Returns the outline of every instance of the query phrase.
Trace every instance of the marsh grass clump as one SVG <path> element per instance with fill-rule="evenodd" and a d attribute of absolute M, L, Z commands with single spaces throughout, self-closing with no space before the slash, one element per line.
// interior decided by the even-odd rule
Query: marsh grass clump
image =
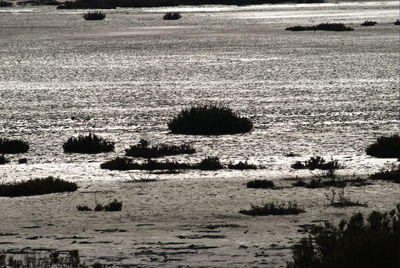
<path fill-rule="evenodd" d="M 168 12 L 164 14 L 163 19 L 164 20 L 178 20 L 182 17 L 180 13 L 178 12 Z"/>
<path fill-rule="evenodd" d="M 218 157 L 207 157 L 203 159 L 202 159 L 200 163 L 196 165 L 197 168 L 201 170 L 216 170 L 224 168 L 220 162 Z"/>
<path fill-rule="evenodd" d="M 64 192 L 70 192 L 75 191 L 79 188 L 76 183 L 65 181 L 61 179 L 49 176 L 48 178 L 33 179 L 26 181 L 12 183 L 0 185 L 0 196 L 13 197 L 23 196 L 40 195 L 53 193 Z"/>
<path fill-rule="evenodd" d="M 255 179 L 255 180 L 247 182 L 247 188 L 274 188 L 275 186 L 273 182 L 268 180 L 261 180 Z"/>
<path fill-rule="evenodd" d="M 373 26 L 377 24 L 377 22 L 375 21 L 367 20 L 360 25 L 362 26 Z"/>
<path fill-rule="evenodd" d="M 251 164 L 246 161 L 244 162 L 241 161 L 235 164 L 234 165 L 231 161 L 228 165 L 228 168 L 231 169 L 242 170 L 253 169 L 257 169 L 257 166 L 253 164 Z"/>
<path fill-rule="evenodd" d="M 149 159 L 141 163 L 139 162 L 133 162 L 132 159 L 125 157 L 116 157 L 116 158 L 105 162 L 100 165 L 101 169 L 118 170 L 167 170 L 186 169 L 190 169 L 194 168 L 192 164 L 180 163 L 176 161 L 157 161 Z"/>
<path fill-rule="evenodd" d="M 103 205 L 99 203 L 96 202 L 94 209 L 92 209 L 89 207 L 85 205 L 78 205 L 77 207 L 78 211 L 105 211 L 109 212 L 120 211 L 122 210 L 122 201 L 117 201 L 119 200 L 115 199 L 114 200 L 105 205 Z"/>
<path fill-rule="evenodd" d="M 117 170 L 130 170 L 134 169 L 135 165 L 133 164 L 132 159 L 125 157 L 117 157 L 113 159 L 105 162 L 100 165 L 101 170 L 102 169 Z"/>
<path fill-rule="evenodd" d="M 187 144 L 183 144 L 178 146 L 174 145 L 163 144 L 152 146 L 150 144 L 147 140 L 141 139 L 137 145 L 130 146 L 130 148 L 125 150 L 125 156 L 149 158 L 155 158 L 165 156 L 177 155 L 182 154 L 191 154 L 195 153 L 195 149 L 191 145 Z"/>
<path fill-rule="evenodd" d="M 28 162 L 27 158 L 20 158 L 19 160 L 18 158 L 18 163 L 21 164 L 26 164 Z"/>
<path fill-rule="evenodd" d="M 9 7 L 14 5 L 12 4 L 14 3 L 10 2 L 4 0 L 0 0 L 0 7 Z"/>
<path fill-rule="evenodd" d="M 306 267 L 313 268 L 339 267 L 342 268 L 372 268 L 381 267 L 394 268 L 399 267 L 400 253 L 399 249 L 400 241 L 400 204 L 396 209 L 385 213 L 374 211 L 365 219 L 361 213 L 354 214 L 348 221 L 342 219 L 337 226 L 331 223 L 327 222 L 322 226 L 312 229 L 310 237 L 301 239 L 292 249 L 293 253 L 293 262 L 288 263 L 287 268 L 302 268 Z"/>
<path fill-rule="evenodd" d="M 345 25 L 341 23 L 324 23 L 314 26 L 295 26 L 286 28 L 285 30 L 294 31 L 315 31 L 319 30 L 324 31 L 353 31 L 354 29 Z"/>
<path fill-rule="evenodd" d="M 175 118 L 168 122 L 168 127 L 171 132 L 177 134 L 204 135 L 217 135 L 230 134 L 243 133 L 251 131 L 253 127 L 252 122 L 246 118 L 237 116 L 230 108 L 211 105 L 204 105 L 182 110 Z"/>
<path fill-rule="evenodd" d="M 103 138 L 91 133 L 86 136 L 80 135 L 77 137 L 71 137 L 63 144 L 63 148 L 65 153 L 77 153 L 94 154 L 114 151 L 114 142 L 111 142 L 104 139 Z"/>
<path fill-rule="evenodd" d="M 396 158 L 400 157 L 400 136 L 396 134 L 388 137 L 382 136 L 383 137 L 378 137 L 376 142 L 370 145 L 366 148 L 366 154 L 374 157 L 381 158 Z"/>
<path fill-rule="evenodd" d="M 400 183 L 400 164 L 393 164 L 391 167 L 383 169 L 380 171 L 376 173 L 369 176 L 369 179 L 374 180 L 380 180 L 389 181 L 395 183 Z"/>
<path fill-rule="evenodd" d="M 0 155 L 0 165 L 5 165 L 3 164 L 9 163 L 9 161 L 4 155 Z"/>
<path fill-rule="evenodd" d="M 105 13 L 104 13 L 100 11 L 94 11 L 92 12 L 88 12 L 84 14 L 83 13 L 83 18 L 86 20 L 102 20 L 106 17 Z"/>
<path fill-rule="evenodd" d="M 251 205 L 251 209 L 249 210 L 240 210 L 239 213 L 252 216 L 258 216 L 279 215 L 295 215 L 306 212 L 298 207 L 296 202 L 289 202 L 287 206 L 285 204 L 281 203 L 268 203 L 261 206 L 259 206 Z"/>
<path fill-rule="evenodd" d="M 345 196 L 345 193 L 344 188 L 339 191 L 338 192 L 332 189 L 329 193 L 325 195 L 326 197 L 330 202 L 330 204 L 329 205 L 337 208 L 350 207 L 359 206 L 363 207 L 367 207 L 367 204 L 365 203 L 361 203 L 358 201 L 353 201 L 348 197 Z M 336 196 L 338 197 L 336 200 Z"/>
<path fill-rule="evenodd" d="M 26 142 L 22 140 L 14 139 L 0 138 L 0 154 L 15 154 L 24 153 L 28 151 L 29 149 L 29 144 Z"/>
<path fill-rule="evenodd" d="M 398 18 L 394 23 L 394 25 L 400 25 L 400 20 Z"/>
<path fill-rule="evenodd" d="M 308 169 L 312 171 L 317 169 L 326 171 L 326 174 L 323 176 L 330 177 L 335 177 L 335 174 L 336 170 L 340 169 L 341 166 L 337 160 L 333 160 L 326 162 L 325 158 L 318 156 L 314 156 L 316 157 L 310 157 L 310 159 L 304 162 L 298 161 L 291 165 L 291 168 L 296 169 Z"/>

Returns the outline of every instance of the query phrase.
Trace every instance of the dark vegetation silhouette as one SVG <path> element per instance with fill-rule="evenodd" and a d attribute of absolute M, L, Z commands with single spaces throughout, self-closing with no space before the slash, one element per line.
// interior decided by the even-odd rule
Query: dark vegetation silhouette
<path fill-rule="evenodd" d="M 400 164 L 394 164 L 389 168 L 385 168 L 378 172 L 369 176 L 369 179 L 374 180 L 380 180 L 389 181 L 395 183 L 400 183 Z"/>
<path fill-rule="evenodd" d="M 259 206 L 251 205 L 251 209 L 249 210 L 240 210 L 239 213 L 252 216 L 258 216 L 279 215 L 296 215 L 300 213 L 304 213 L 305 211 L 297 206 L 297 203 L 293 202 L 289 202 L 288 205 L 286 205 L 282 203 L 267 203 L 261 206 Z"/>
<path fill-rule="evenodd" d="M 0 0 L 0 7 L 9 7 L 14 5 L 12 4 L 14 3 L 10 2 L 4 0 Z"/>
<path fill-rule="evenodd" d="M 114 200 L 105 205 L 99 204 L 101 203 L 96 203 L 94 209 L 92 209 L 85 205 L 78 205 L 77 207 L 78 211 L 105 211 L 109 212 L 120 211 L 122 210 L 122 201 L 117 201 L 119 200 L 115 199 Z"/>
<path fill-rule="evenodd" d="M 78 250 L 64 250 L 60 251 L 52 250 L 48 253 L 42 253 L 46 249 L 30 250 L 29 248 L 25 248 L 22 252 L 21 256 L 17 256 L 13 253 L 7 254 L 0 254 L 0 267 L 9 268 L 36 268 L 40 267 L 45 268 L 52 267 L 75 268 L 105 268 L 107 265 L 96 262 L 90 265 L 81 262 Z"/>
<path fill-rule="evenodd" d="M 30 148 L 28 143 L 22 140 L 14 139 L 0 138 L 0 154 L 15 154 L 24 153 L 28 151 L 29 149 Z"/>
<path fill-rule="evenodd" d="M 19 1 L 18 0 L 17 5 L 25 5 L 40 6 L 44 5 L 51 6 L 59 5 L 62 3 L 56 0 L 27 0 L 25 1 Z"/>
<path fill-rule="evenodd" d="M 367 20 L 360 25 L 362 26 L 373 26 L 377 24 L 377 22 L 375 21 Z"/>
<path fill-rule="evenodd" d="M 274 188 L 275 186 L 273 182 L 268 180 L 263 180 L 255 179 L 255 180 L 247 182 L 247 188 Z"/>
<path fill-rule="evenodd" d="M 63 144 L 63 148 L 65 153 L 79 153 L 94 154 L 114 151 L 114 142 L 107 141 L 101 137 L 91 133 L 86 136 L 80 135 L 77 137 L 71 137 Z"/>
<path fill-rule="evenodd" d="M 137 0 L 78 0 L 74 1 L 67 1 L 59 5 L 57 8 L 64 9 L 88 9 L 92 8 L 101 9 L 109 9 L 119 7 L 159 7 L 168 6 L 191 5 L 246 5 L 269 4 L 292 3 L 321 3 L 325 1 L 321 0 L 149 0 L 145 1 Z"/>
<path fill-rule="evenodd" d="M 53 193 L 64 192 L 70 192 L 75 191 L 79 188 L 76 183 L 70 182 L 57 178 L 56 178 L 50 176 L 46 178 L 33 179 L 26 181 L 17 182 L 5 184 L 0 184 L 0 196 L 13 197 L 23 196 L 40 195 Z"/>
<path fill-rule="evenodd" d="M 183 109 L 175 118 L 168 122 L 168 127 L 172 133 L 179 134 L 204 135 L 217 135 L 228 134 L 243 133 L 251 131 L 253 127 L 252 122 L 246 118 L 237 116 L 230 108 L 212 105 L 207 105 L 203 106 L 192 107 L 189 109 Z"/>
<path fill-rule="evenodd" d="M 175 161 L 166 160 L 162 161 L 158 161 L 150 159 L 143 162 L 135 162 L 131 159 L 126 157 L 116 157 L 116 158 L 105 162 L 100 165 L 101 169 L 118 170 L 151 170 L 149 171 L 158 170 L 173 170 L 192 169 L 209 170 L 213 170 L 222 169 L 223 167 L 220 162 L 218 157 L 209 157 L 205 158 L 198 163 L 194 164 L 186 163 L 182 163 Z"/>
<path fill-rule="evenodd" d="M 149 141 L 145 140 L 146 139 L 141 139 L 136 145 L 130 146 L 130 148 L 125 150 L 125 156 L 137 157 L 150 158 L 155 158 L 165 156 L 177 155 L 182 154 L 191 154 L 195 153 L 195 149 L 191 145 L 187 144 L 180 145 L 178 146 L 174 145 L 162 144 L 151 146 L 150 145 Z"/>
<path fill-rule="evenodd" d="M 4 155 L 0 155 L 0 165 L 5 165 L 3 164 L 9 163 L 9 161 Z"/>
<path fill-rule="evenodd" d="M 284 30 L 295 31 L 315 31 L 319 30 L 324 31 L 353 31 L 354 29 L 345 25 L 341 23 L 324 23 L 314 26 L 298 26 L 288 27 Z"/>
<path fill-rule="evenodd" d="M 400 20 L 398 18 L 394 23 L 394 25 L 400 25 Z"/>
<path fill-rule="evenodd" d="M 27 158 L 20 158 L 19 160 L 18 158 L 18 163 L 21 164 L 26 164 L 28 162 Z"/>
<path fill-rule="evenodd" d="M 303 187 L 311 189 L 330 187 L 345 188 L 343 187 L 350 186 L 360 187 L 363 186 L 371 184 L 365 179 L 359 178 L 349 178 L 351 179 L 339 178 L 341 179 L 335 178 L 330 179 L 314 178 L 307 182 L 299 177 L 292 185 L 294 187 Z"/>
<path fill-rule="evenodd" d="M 310 157 L 310 159 L 303 162 L 299 161 L 296 161 L 293 165 L 292 163 L 291 168 L 296 169 L 307 169 L 311 171 L 317 169 L 327 171 L 327 174 L 324 175 L 327 177 L 335 177 L 335 172 L 341 167 L 338 161 L 337 160 L 333 160 L 326 162 L 326 161 L 323 157 L 319 156 L 314 156 L 316 157 Z"/>
<path fill-rule="evenodd" d="M 287 264 L 287 268 L 329 268 L 333 267 L 348 268 L 374 268 L 378 267 L 393 268 L 399 267 L 400 253 L 399 249 L 400 241 L 400 204 L 396 209 L 386 213 L 374 211 L 370 213 L 366 221 L 361 213 L 354 214 L 348 221 L 342 219 L 337 226 L 327 221 L 324 226 L 316 227 L 311 231 L 310 237 L 301 239 L 293 248 L 293 262 Z"/>
<path fill-rule="evenodd" d="M 245 162 L 239 161 L 238 163 L 234 164 L 231 161 L 228 165 L 228 168 L 231 169 L 242 170 L 253 169 L 257 169 L 257 166 L 249 163 L 246 160 Z"/>
<path fill-rule="evenodd" d="M 349 198 L 351 197 L 346 197 L 345 192 L 343 187 L 340 191 L 335 191 L 337 190 L 332 189 L 329 194 L 326 194 L 327 199 L 330 200 L 329 206 L 332 206 L 338 208 L 351 207 L 355 207 L 359 206 L 363 207 L 367 207 L 367 203 L 361 203 L 358 201 L 354 201 Z"/>
<path fill-rule="evenodd" d="M 399 158 L 400 156 L 400 136 L 396 134 L 388 137 L 383 136 L 379 137 L 378 137 L 376 142 L 372 144 L 369 145 L 366 149 L 366 154 L 374 157 L 381 158 Z"/>
<path fill-rule="evenodd" d="M 88 12 L 84 14 L 83 13 L 83 18 L 86 20 L 102 20 L 106 17 L 105 13 L 104 13 L 100 11 L 94 11 L 92 12 Z"/>
<path fill-rule="evenodd" d="M 178 12 L 168 12 L 164 14 L 163 19 L 164 20 L 178 20 L 182 17 L 180 13 Z"/>

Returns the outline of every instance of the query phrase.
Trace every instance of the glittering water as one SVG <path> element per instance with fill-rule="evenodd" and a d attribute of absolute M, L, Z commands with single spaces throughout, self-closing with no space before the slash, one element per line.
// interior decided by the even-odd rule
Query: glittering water
<path fill-rule="evenodd" d="M 99 170 L 99 163 L 118 155 L 141 138 L 147 138 L 154 142 L 192 143 L 197 150 L 195 155 L 174 157 L 179 160 L 195 162 L 205 156 L 219 156 L 223 162 L 248 160 L 266 168 L 251 172 L 251 176 L 285 176 L 292 173 L 290 163 L 316 154 L 341 160 L 345 168 L 344 173 L 369 173 L 382 167 L 388 161 L 372 159 L 364 154 L 365 147 L 379 136 L 398 132 L 399 82 L 399 27 L 392 24 L 399 16 L 397 1 L 330 4 L 258 6 L 242 7 L 186 7 L 109 10 L 105 21 L 84 21 L 81 16 L 83 10 L 59 11 L 51 7 L 0 8 L 0 133 L 2 137 L 18 137 L 30 142 L 31 150 L 23 156 L 28 158 L 28 165 L 16 165 L 19 156 L 10 156 L 13 163 L 0 167 L 2 180 L 11 180 L 52 175 L 74 180 L 96 179 L 103 180 L 117 180 L 126 178 L 126 173 Z M 219 103 L 230 107 L 241 115 L 251 118 L 255 126 L 254 131 L 248 134 L 205 137 L 168 134 L 167 122 L 184 107 L 207 103 Z M 116 153 L 95 155 L 67 155 L 62 152 L 62 145 L 71 135 L 93 132 L 116 142 Z M 287 26 L 316 24 L 323 22 L 342 22 L 356 29 L 352 32 L 289 32 L 284 30 Z M 180 21 L 162 21 L 162 15 L 166 10 L 181 11 L 183 16 Z M 167 178 L 172 176 L 191 177 L 203 176 L 201 172 L 191 171 L 178 175 L 161 175 Z M 250 176 L 246 174 L 229 171 L 221 171 L 215 176 Z M 375 27 L 360 27 L 361 23 L 366 19 L 379 21 Z M 297 158 L 284 157 L 289 151 L 302 155 Z"/>

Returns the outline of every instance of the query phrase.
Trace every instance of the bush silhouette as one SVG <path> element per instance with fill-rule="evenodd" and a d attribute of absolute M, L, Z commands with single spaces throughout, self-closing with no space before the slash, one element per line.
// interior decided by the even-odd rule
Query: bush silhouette
<path fill-rule="evenodd" d="M 13 139 L 0 138 L 0 154 L 13 154 L 24 153 L 28 151 L 29 149 L 29 144 L 26 142 L 21 140 Z"/>
<path fill-rule="evenodd" d="M 315 31 L 319 30 L 324 31 L 353 31 L 354 29 L 350 27 L 348 27 L 341 23 L 324 23 L 314 26 L 299 26 L 289 27 L 284 30 L 295 31 Z"/>
<path fill-rule="evenodd" d="M 376 21 L 372 21 L 368 20 L 364 22 L 360 25 L 363 26 L 373 26 L 377 24 L 377 22 Z"/>
<path fill-rule="evenodd" d="M 251 164 L 250 165 L 247 161 L 243 162 L 241 161 L 235 164 L 231 163 L 228 164 L 228 168 L 231 169 L 241 170 L 252 169 L 257 169 L 257 167 L 255 165 Z"/>
<path fill-rule="evenodd" d="M 378 267 L 393 268 L 399 267 L 400 253 L 399 255 L 400 235 L 400 225 L 399 204 L 396 209 L 388 213 L 382 213 L 374 211 L 369 215 L 366 221 L 361 213 L 354 214 L 349 221 L 343 220 L 336 226 L 326 221 L 324 226 L 313 229 L 310 238 L 304 238 L 293 247 L 293 262 L 288 263 L 288 268 L 326 268 L 330 267 L 351 268 L 374 268 Z"/>
<path fill-rule="evenodd" d="M 395 23 L 394 21 L 394 25 L 400 25 L 400 20 L 398 18 Z"/>
<path fill-rule="evenodd" d="M 261 206 L 259 206 L 251 205 L 251 209 L 249 210 L 240 210 L 239 213 L 252 216 L 258 216 L 279 215 L 296 215 L 300 213 L 304 213 L 305 211 L 304 210 L 299 208 L 295 202 L 289 202 L 287 206 L 285 204 L 273 203 L 268 203 Z"/>
<path fill-rule="evenodd" d="M 258 179 L 251 181 L 247 182 L 247 187 L 250 188 L 273 188 L 275 187 L 273 182 L 268 180 L 259 180 Z"/>
<path fill-rule="evenodd" d="M 179 145 L 181 146 L 162 144 L 154 146 L 150 146 L 150 144 L 147 140 L 141 139 L 137 145 L 132 146 L 128 149 L 125 150 L 125 155 L 134 157 L 153 158 L 164 156 L 176 155 L 181 154 L 191 154 L 195 153 L 195 149 L 191 146 L 187 144 Z"/>
<path fill-rule="evenodd" d="M 202 159 L 200 163 L 197 166 L 198 169 L 203 170 L 216 170 L 224 168 L 220 162 L 218 157 L 208 157 L 203 159 Z"/>
<path fill-rule="evenodd" d="M 376 180 L 381 180 L 390 181 L 396 183 L 400 183 L 400 165 L 393 164 L 390 168 L 381 170 L 381 171 L 371 175 L 370 177 L 369 175 L 369 179 Z"/>
<path fill-rule="evenodd" d="M 396 158 L 400 157 L 400 136 L 396 134 L 389 137 L 382 136 L 382 137 L 377 138 L 377 141 L 366 148 L 366 154 L 374 157 L 381 158 Z"/>
<path fill-rule="evenodd" d="M 215 135 L 228 134 L 243 133 L 251 131 L 253 127 L 253 125 L 249 119 L 238 116 L 232 112 L 232 110 L 226 107 L 212 106 L 214 105 L 206 106 L 200 106 L 182 110 L 178 115 L 168 123 L 168 127 L 172 133 L 180 134 L 203 135 Z"/>
<path fill-rule="evenodd" d="M 181 18 L 182 17 L 180 13 L 178 12 L 168 12 L 164 14 L 163 19 L 164 20 L 177 20 Z"/>
<path fill-rule="evenodd" d="M 26 181 L 19 182 L 7 184 L 0 184 L 0 196 L 14 197 L 21 196 L 40 195 L 52 193 L 76 191 L 78 187 L 76 183 L 66 181 L 56 178 L 50 176 L 50 177 L 39 179 L 33 179 Z"/>
<path fill-rule="evenodd" d="M 0 165 L 5 165 L 3 164 L 9 163 L 9 161 L 4 155 L 0 155 Z"/>
<path fill-rule="evenodd" d="M 114 142 L 107 141 L 100 137 L 94 134 L 89 133 L 89 135 L 85 136 L 80 135 L 77 137 L 71 137 L 63 144 L 63 148 L 65 153 L 81 153 L 94 154 L 114 151 Z"/>
<path fill-rule="evenodd" d="M 99 11 L 95 11 L 93 12 L 88 12 L 83 15 L 83 18 L 86 20 L 103 20 L 106 16 L 105 14 Z"/>

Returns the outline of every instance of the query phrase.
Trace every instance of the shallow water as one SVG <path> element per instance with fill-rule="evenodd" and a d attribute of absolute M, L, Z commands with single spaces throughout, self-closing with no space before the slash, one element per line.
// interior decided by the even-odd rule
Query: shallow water
<path fill-rule="evenodd" d="M 398 3 L 394 1 L 331 4 L 289 5 L 269 5 L 242 7 L 219 6 L 130 9 L 109 10 L 104 21 L 85 21 L 81 18 L 82 10 L 57 11 L 52 7 L 21 7 L 0 9 L 0 134 L 5 137 L 21 138 L 30 142 L 31 150 L 26 155 L 29 165 L 17 165 L 16 161 L 20 156 L 11 156 L 12 164 L 1 166 L 2 180 L 11 180 L 50 175 L 76 180 L 84 178 L 104 180 L 124 179 L 125 173 L 100 171 L 99 163 L 114 156 L 123 154 L 123 150 L 141 138 L 147 138 L 154 142 L 192 143 L 198 152 L 191 156 L 175 157 L 183 161 L 196 161 L 205 156 L 219 156 L 223 162 L 247 160 L 267 168 L 253 172 L 254 176 L 284 176 L 295 173 L 288 168 L 296 159 L 306 159 L 311 155 L 320 155 L 341 160 L 345 168 L 341 172 L 363 174 L 373 172 L 392 160 L 375 160 L 365 155 L 364 148 L 381 135 L 389 135 L 398 131 L 399 40 L 398 29 L 393 23 L 398 17 Z M 248 134 L 207 137 L 168 134 L 167 122 L 183 108 L 200 103 L 218 103 L 229 106 L 241 115 L 249 117 L 255 123 L 254 131 Z M 69 136 L 88 132 L 99 134 L 116 142 L 116 153 L 91 156 L 63 154 L 61 145 Z M 298 24 L 316 24 L 322 22 L 343 22 L 356 29 L 352 32 L 290 32 L 283 29 Z M 183 17 L 180 21 L 164 21 L 160 18 L 165 10 L 182 11 Z M 360 23 L 367 19 L 379 21 L 375 27 L 360 27 Z M 229 171 L 221 171 L 220 176 L 243 176 Z M 288 158 L 283 155 L 289 152 L 300 154 L 300 158 Z M 198 172 L 191 172 L 185 176 L 203 176 Z"/>

